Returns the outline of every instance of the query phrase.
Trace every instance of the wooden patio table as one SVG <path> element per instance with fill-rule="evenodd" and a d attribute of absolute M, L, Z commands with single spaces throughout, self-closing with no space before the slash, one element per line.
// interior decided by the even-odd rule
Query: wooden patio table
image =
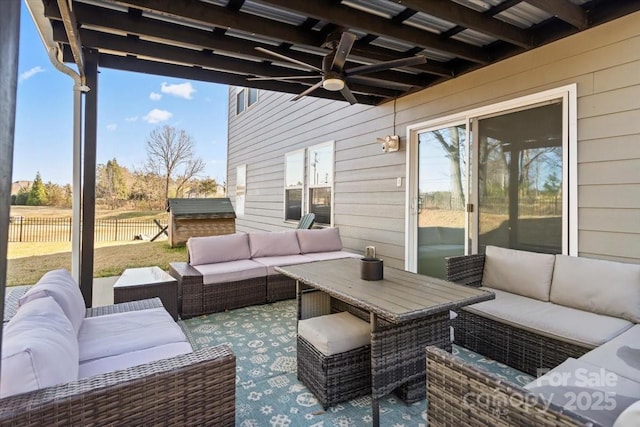
<path fill-rule="evenodd" d="M 297 280 L 298 318 L 306 318 L 302 306 L 303 288 L 319 290 L 331 297 L 331 311 L 349 311 L 370 322 L 371 329 L 372 405 L 373 426 L 379 426 L 379 399 L 397 389 L 399 396 L 409 403 L 421 400 L 426 397 L 425 383 L 426 365 L 425 347 L 432 344 L 451 352 L 449 311 L 467 305 L 496 298 L 493 293 L 475 288 L 468 287 L 443 280 L 384 266 L 384 279 L 377 281 L 368 281 L 360 279 L 360 260 L 352 258 L 314 262 L 274 268 L 279 272 Z"/>

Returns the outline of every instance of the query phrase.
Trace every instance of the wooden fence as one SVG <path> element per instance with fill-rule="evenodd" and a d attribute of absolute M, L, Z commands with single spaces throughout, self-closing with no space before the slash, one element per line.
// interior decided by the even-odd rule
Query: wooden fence
<path fill-rule="evenodd" d="M 71 218 L 39 218 L 11 217 L 8 230 L 9 242 L 40 242 L 71 241 L 72 227 Z M 95 241 L 128 241 L 144 236 L 151 238 L 160 232 L 159 224 L 163 227 L 167 225 L 153 220 L 133 220 L 112 219 L 108 220 L 95 220 Z"/>

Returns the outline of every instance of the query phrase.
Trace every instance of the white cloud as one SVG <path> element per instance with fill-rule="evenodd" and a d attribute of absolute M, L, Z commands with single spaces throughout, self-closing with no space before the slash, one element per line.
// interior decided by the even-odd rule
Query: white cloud
<path fill-rule="evenodd" d="M 41 66 L 36 66 L 20 74 L 19 79 L 19 81 L 24 81 L 36 75 L 45 71 Z"/>
<path fill-rule="evenodd" d="M 127 122 L 136 122 L 138 120 L 138 116 L 132 116 L 130 117 L 126 117 L 125 120 Z"/>
<path fill-rule="evenodd" d="M 149 100 L 150 99 L 154 101 L 157 101 L 161 99 L 162 97 L 162 95 L 158 93 L 155 92 L 151 92 L 149 96 Z"/>
<path fill-rule="evenodd" d="M 147 122 L 153 124 L 162 122 L 169 119 L 174 115 L 170 112 L 165 110 L 153 109 L 146 115 L 142 118 Z"/>
<path fill-rule="evenodd" d="M 187 82 L 179 84 L 168 84 L 164 81 L 161 85 L 161 92 L 186 99 L 192 99 L 192 94 L 196 91 L 190 82 Z"/>
<path fill-rule="evenodd" d="M 112 124 L 108 124 L 106 127 L 107 130 L 111 132 L 115 131 L 117 128 L 117 124 L 113 123 Z"/>

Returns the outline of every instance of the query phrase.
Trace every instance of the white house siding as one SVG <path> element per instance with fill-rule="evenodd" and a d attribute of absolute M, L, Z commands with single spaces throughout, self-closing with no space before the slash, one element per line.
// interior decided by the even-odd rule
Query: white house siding
<path fill-rule="evenodd" d="M 274 230 L 295 226 L 283 222 L 283 193 L 284 153 L 328 141 L 335 141 L 335 186 L 334 225 L 340 228 L 345 248 L 362 252 L 365 245 L 375 245 L 387 265 L 404 268 L 406 166 L 405 161 L 405 130 L 408 125 L 574 83 L 578 93 L 578 223 L 579 255 L 583 256 L 640 263 L 640 12 L 622 18 L 397 100 L 394 116 L 394 101 L 374 107 L 327 101 L 308 97 L 296 102 L 289 102 L 292 95 L 260 91 L 259 102 L 240 115 L 235 116 L 235 87 L 229 90 L 228 194 L 234 200 L 236 166 L 247 163 L 247 189 L 245 217 L 237 220 L 237 230 Z M 377 137 L 395 133 L 403 136 L 401 152 L 385 154 L 375 142 Z M 396 177 L 402 177 L 402 187 L 396 187 Z"/>

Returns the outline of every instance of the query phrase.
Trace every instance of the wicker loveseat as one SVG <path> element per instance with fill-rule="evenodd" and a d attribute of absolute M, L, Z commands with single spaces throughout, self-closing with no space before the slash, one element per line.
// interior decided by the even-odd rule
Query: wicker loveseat
<path fill-rule="evenodd" d="M 181 317 L 184 318 L 248 306 L 295 298 L 295 281 L 275 271 L 275 267 L 317 261 L 349 257 L 360 257 L 360 255 L 343 250 L 338 228 L 326 228 L 324 229 L 299 229 L 274 232 L 261 232 L 237 233 L 228 235 L 190 238 L 187 242 L 189 262 L 171 262 L 169 272 L 178 282 L 178 304 Z"/>
<path fill-rule="evenodd" d="M 0 425 L 24 426 L 49 425 L 235 425 L 235 356 L 229 347 L 224 345 L 194 351 L 158 298 L 86 309 L 77 285 L 65 270 L 58 270 L 48 273 L 21 298 L 19 308 L 4 327 L 0 408 Z"/>

